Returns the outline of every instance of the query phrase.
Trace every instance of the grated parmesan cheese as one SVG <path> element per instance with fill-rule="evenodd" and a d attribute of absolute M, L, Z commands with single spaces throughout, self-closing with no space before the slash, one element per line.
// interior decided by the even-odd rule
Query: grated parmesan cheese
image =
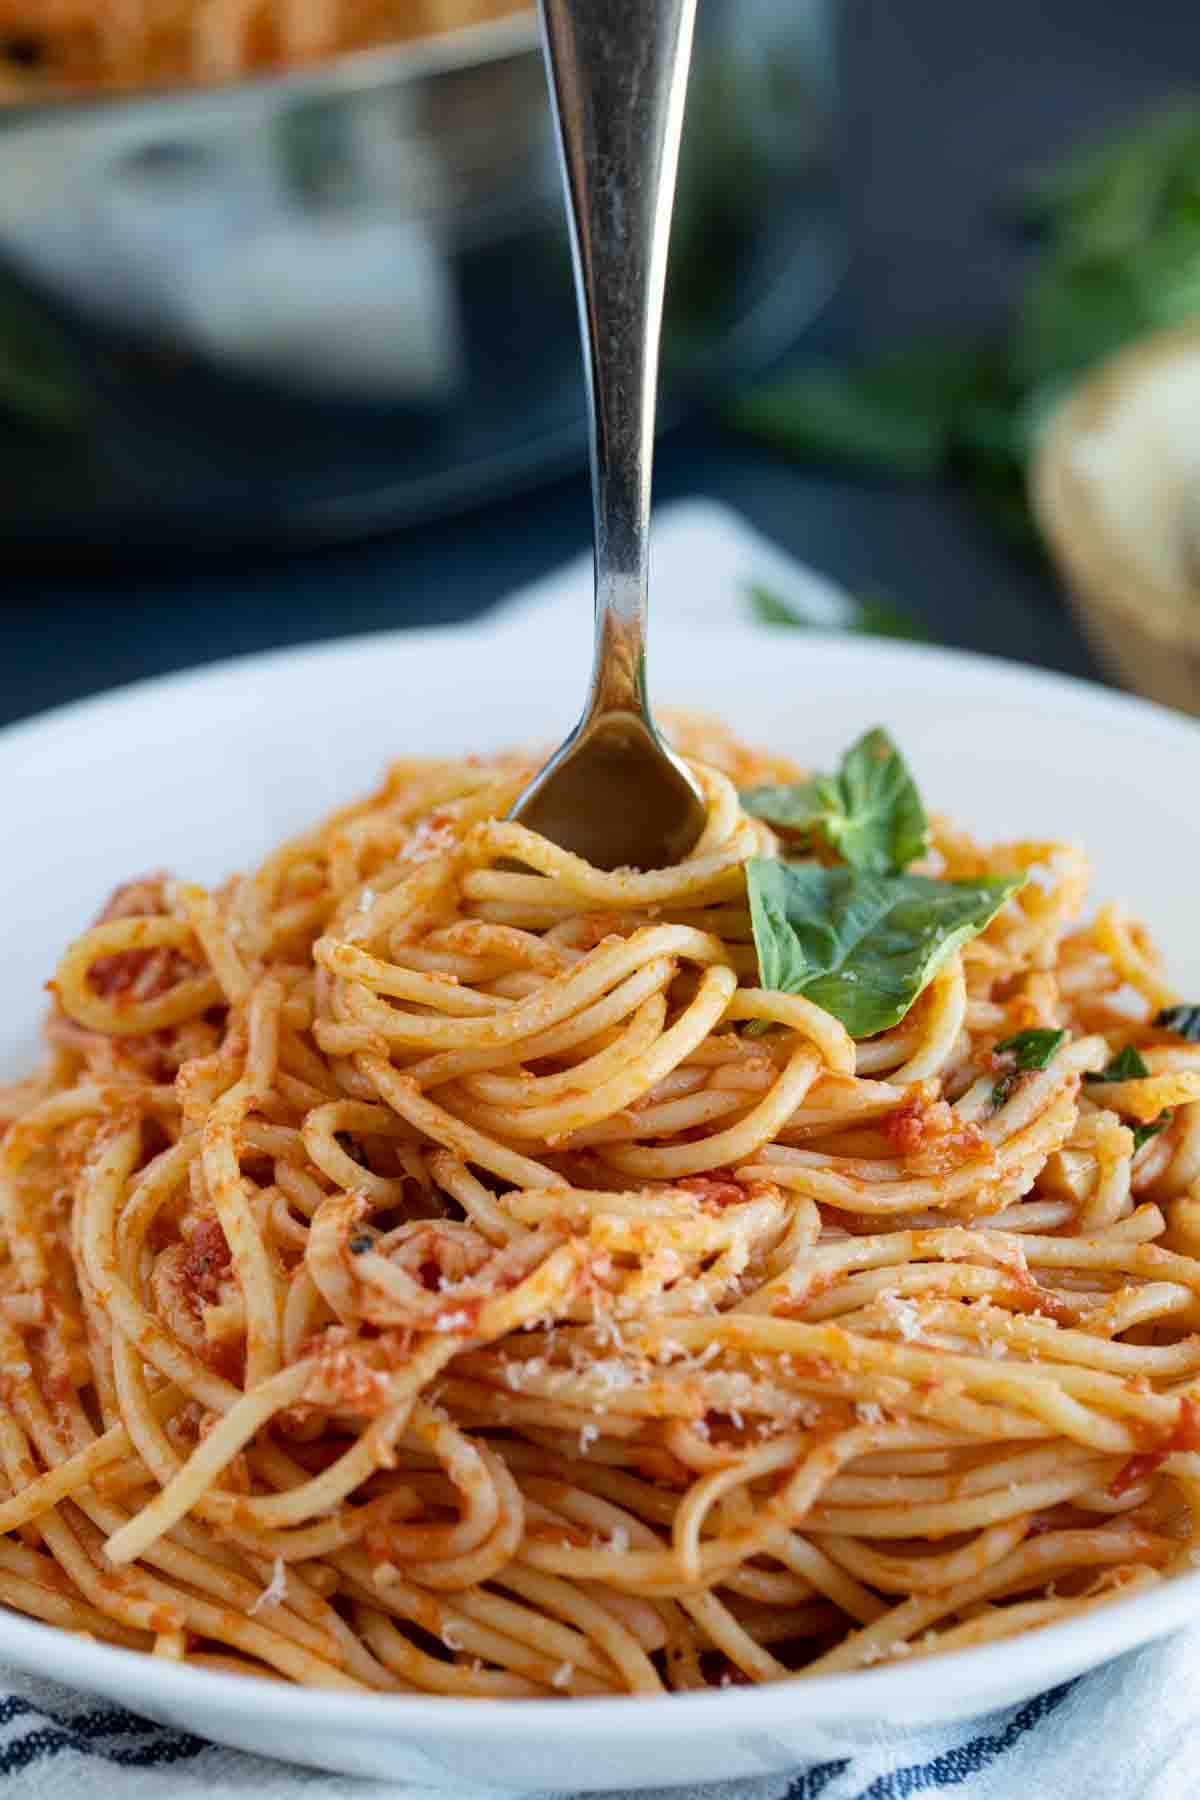
<path fill-rule="evenodd" d="M 905 1299 L 895 1290 L 887 1290 L 880 1295 L 881 1306 L 889 1320 L 894 1324 L 902 1339 L 913 1342 L 921 1337 L 921 1327 L 919 1311 L 913 1302 Z"/>
<path fill-rule="evenodd" d="M 282 1557 L 276 1556 L 273 1563 L 271 1579 L 268 1585 L 258 1596 L 248 1609 L 248 1616 L 256 1616 L 263 1608 L 281 1605 L 286 1600 L 287 1592 L 286 1566 Z"/>

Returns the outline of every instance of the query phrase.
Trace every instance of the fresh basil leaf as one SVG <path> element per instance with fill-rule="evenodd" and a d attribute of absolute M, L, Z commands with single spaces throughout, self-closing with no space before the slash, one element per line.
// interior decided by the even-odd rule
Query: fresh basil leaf
<path fill-rule="evenodd" d="M 1160 1010 L 1153 1018 L 1154 1026 L 1171 1032 L 1191 1043 L 1200 1043 L 1200 1005 L 1180 1004 Z"/>
<path fill-rule="evenodd" d="M 1000 1041 L 994 1047 L 995 1053 L 1012 1059 L 1011 1066 L 994 1085 L 991 1097 L 993 1109 L 999 1109 L 1015 1090 L 1021 1073 L 1044 1070 L 1067 1037 L 1065 1029 L 1031 1028 Z"/>
<path fill-rule="evenodd" d="M 762 784 L 741 791 L 740 798 L 743 809 L 752 816 L 762 818 L 774 826 L 796 834 L 811 834 L 821 828 L 825 819 L 840 808 L 835 782 L 828 777 L 816 776 L 800 782 L 785 784 Z"/>
<path fill-rule="evenodd" d="M 1085 1075 L 1085 1080 L 1093 1082 L 1117 1082 L 1149 1076 L 1150 1071 L 1136 1047 L 1127 1044 L 1100 1072 L 1090 1072 Z"/>
<path fill-rule="evenodd" d="M 752 858 L 745 868 L 761 983 L 767 989 L 803 995 L 839 1019 L 854 1038 L 867 1038 L 899 1022 L 948 957 L 987 925 L 1007 899 L 1023 884 L 1023 878 L 998 878 L 967 882 L 946 882 L 914 875 L 887 876 L 857 870 Z"/>
<path fill-rule="evenodd" d="M 925 851 L 929 824 L 916 786 L 900 752 L 885 731 L 877 727 L 863 735 L 844 756 L 835 781 L 842 810 L 826 819 L 824 830 L 831 845 L 851 866 L 878 874 L 898 874 Z"/>
<path fill-rule="evenodd" d="M 877 727 L 860 738 L 843 757 L 835 777 L 817 776 L 795 784 L 766 784 L 745 790 L 740 797 L 745 810 L 785 830 L 806 835 L 820 833 L 831 850 L 851 866 L 877 875 L 898 873 L 925 850 L 928 822 L 915 784 L 899 751 L 886 732 Z"/>
<path fill-rule="evenodd" d="M 1172 1115 L 1171 1110 L 1166 1110 L 1150 1123 L 1135 1125 L 1132 1133 L 1135 1154 L 1143 1144 L 1164 1130 L 1171 1123 Z"/>
<path fill-rule="evenodd" d="M 1032 1028 L 1013 1035 L 997 1043 L 994 1047 L 996 1055 L 1012 1055 L 1014 1069 L 1019 1072 L 1043 1071 L 1069 1035 L 1064 1029 Z"/>

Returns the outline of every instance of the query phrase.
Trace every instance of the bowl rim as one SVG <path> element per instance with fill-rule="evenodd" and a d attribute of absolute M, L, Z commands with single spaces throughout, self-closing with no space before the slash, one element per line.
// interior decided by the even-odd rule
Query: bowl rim
<path fill-rule="evenodd" d="M 1162 647 L 1200 649 L 1200 605 L 1189 608 L 1187 595 L 1158 579 L 1128 546 L 1112 536 L 1097 487 L 1080 472 L 1073 455 L 1079 441 L 1109 425 L 1126 400 L 1145 379 L 1178 362 L 1200 358 L 1200 323 L 1193 322 L 1158 330 L 1115 353 L 1074 386 L 1048 419 L 1035 445 L 1029 479 L 1029 494 L 1036 521 L 1066 576 L 1075 603 L 1084 615 L 1108 615 Z"/>
<path fill-rule="evenodd" d="M 977 1717 L 996 1706 L 995 1693 L 1010 1684 L 1017 1655 L 1030 1670 L 1025 1692 L 1046 1691 L 1195 1621 L 1200 1594 L 1199 1570 L 1165 1579 L 1152 1589 L 1107 1601 L 1088 1614 L 990 1644 L 902 1662 L 760 1684 L 647 1695 L 502 1700 L 421 1693 L 347 1692 L 219 1671 L 95 1641 L 0 1608 L 0 1648 L 19 1668 L 80 1691 L 116 1695 L 168 1712 L 181 1730 L 181 1715 L 197 1707 L 239 1721 L 270 1715 L 273 1724 L 426 1735 L 442 1716 L 475 1740 L 505 1740 L 536 1732 L 539 1738 L 571 1739 L 583 1724 L 646 1739 L 680 1727 L 711 1733 L 769 1727 L 784 1707 L 789 1726 L 835 1717 L 842 1721 L 903 1718 L 907 1706 L 927 1702 L 931 1680 L 950 1697 L 946 1719 Z"/>
<path fill-rule="evenodd" d="M 481 1742 L 516 1739 L 533 1732 L 550 1741 L 570 1739 L 584 1724 L 648 1741 L 685 1726 L 704 1735 L 788 1724 L 904 1717 L 906 1705 L 927 1703 L 931 1686 L 947 1695 L 945 1718 L 975 1717 L 997 1706 L 1020 1664 L 1024 1693 L 1044 1690 L 1193 1621 L 1200 1609 L 1200 1569 L 1173 1576 L 1140 1593 L 1116 1597 L 1084 1616 L 1009 1639 L 933 1657 L 744 1688 L 648 1696 L 511 1700 L 454 1698 L 452 1706 L 431 1705 L 450 1696 L 340 1692 L 199 1668 L 91 1641 L 0 1607 L 0 1654 L 23 1670 L 164 1713 L 182 1728 L 202 1730 L 217 1717 L 401 1735 L 427 1735 L 442 1719 Z M 327 675 L 389 651 L 406 659 L 453 651 L 465 663 L 484 662 L 501 642 L 526 637 L 535 621 L 547 653 L 579 625 L 501 611 L 476 625 L 385 631 L 245 655 L 132 683 L 16 722 L 0 732 L 0 755 L 18 755 L 46 735 L 76 741 L 104 727 L 111 714 L 140 699 L 163 701 L 231 681 L 250 689 L 299 665 Z M 852 660 L 866 691 L 883 691 L 898 665 L 953 673 L 965 698 L 980 683 L 1031 705 L 1058 699 L 1057 713 L 1141 726 L 1141 736 L 1182 744 L 1199 757 L 1198 723 L 1161 705 L 1073 676 L 954 649 L 806 631 L 779 644 L 785 655 L 794 654 L 810 678 Z M 722 627 L 704 635 L 704 654 L 733 681 L 762 660 L 764 632 Z M 660 651 L 670 650 L 669 626 L 658 640 Z"/>

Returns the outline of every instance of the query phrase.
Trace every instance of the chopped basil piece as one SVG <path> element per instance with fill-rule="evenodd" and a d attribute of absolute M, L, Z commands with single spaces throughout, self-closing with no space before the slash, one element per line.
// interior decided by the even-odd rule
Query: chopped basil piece
<path fill-rule="evenodd" d="M 1013 1055 L 1015 1071 L 1043 1071 L 1069 1035 L 1064 1029 L 1033 1028 L 1016 1034 L 997 1043 L 994 1047 L 996 1054 Z"/>
<path fill-rule="evenodd" d="M 765 988 L 804 996 L 839 1019 L 854 1038 L 867 1038 L 898 1023 L 951 954 L 986 926 L 1024 878 L 1000 878 L 948 883 L 921 876 L 870 874 L 860 870 L 752 858 L 745 868 L 761 981 Z"/>
<path fill-rule="evenodd" d="M 1126 1045 L 1101 1071 L 1086 1073 L 1085 1080 L 1093 1082 L 1119 1082 L 1148 1076 L 1150 1071 L 1137 1049 L 1131 1045 Z"/>
<path fill-rule="evenodd" d="M 765 784 L 745 790 L 740 797 L 746 810 L 783 830 L 808 837 L 820 836 L 834 853 L 852 867 L 877 875 L 898 874 L 925 850 L 928 826 L 921 799 L 905 762 L 887 733 L 878 727 L 866 733 L 844 755 L 835 776 L 816 776 L 795 784 Z"/>
<path fill-rule="evenodd" d="M 1154 1027 L 1170 1031 L 1192 1043 L 1200 1043 L 1200 1005 L 1180 1004 L 1160 1010 L 1153 1018 Z"/>
<path fill-rule="evenodd" d="M 1135 1153 L 1149 1140 L 1164 1130 L 1171 1123 L 1172 1115 L 1171 1110 L 1165 1110 L 1154 1120 L 1147 1124 L 1139 1124 L 1133 1127 L 1133 1141 Z"/>
<path fill-rule="evenodd" d="M 1068 1036 L 1066 1030 L 1047 1028 L 1031 1028 L 998 1042 L 995 1046 L 995 1054 L 1012 1057 L 1012 1065 L 994 1085 L 991 1098 L 994 1109 L 999 1109 L 1016 1089 L 1020 1073 L 1044 1070 Z"/>

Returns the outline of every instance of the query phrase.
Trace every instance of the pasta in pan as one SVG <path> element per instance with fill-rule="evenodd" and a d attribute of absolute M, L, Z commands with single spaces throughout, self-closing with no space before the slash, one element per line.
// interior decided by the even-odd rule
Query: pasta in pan
<path fill-rule="evenodd" d="M 129 90 L 143 87 L 222 81 L 279 68 L 310 63 L 341 52 L 450 31 L 519 11 L 518 0 L 0 0 L 0 100 L 30 98 L 49 91 Z"/>
<path fill-rule="evenodd" d="M 1074 847 L 1030 841 L 986 849 L 925 812 L 901 757 L 882 732 L 869 733 L 825 779 L 748 750 L 707 719 L 678 717 L 673 732 L 708 796 L 708 827 L 688 859 L 666 871 L 603 873 L 503 817 L 532 768 L 526 757 L 398 762 L 377 791 L 214 891 L 154 874 L 121 888 L 55 971 L 45 1068 L 1 1097 L 0 1601 L 69 1630 L 192 1663 L 341 1689 L 505 1697 L 639 1693 L 796 1678 L 987 1643 L 1078 1615 L 1190 1565 L 1200 1546 L 1200 1017 L 1171 990 L 1144 930 L 1113 906 L 1081 926 L 1087 867 Z"/>

